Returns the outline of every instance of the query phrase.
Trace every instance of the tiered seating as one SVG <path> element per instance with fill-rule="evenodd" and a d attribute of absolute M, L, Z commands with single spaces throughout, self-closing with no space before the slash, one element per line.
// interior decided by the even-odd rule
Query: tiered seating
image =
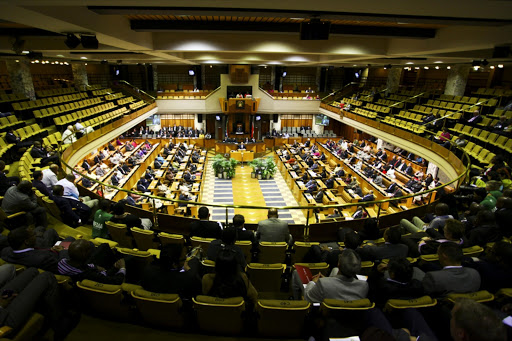
<path fill-rule="evenodd" d="M 36 96 L 39 97 L 46 97 L 57 96 L 75 93 L 79 91 L 75 88 L 71 87 L 67 88 L 62 88 L 56 89 L 42 90 L 36 91 Z"/>
<path fill-rule="evenodd" d="M 91 107 L 87 109 L 75 111 L 69 114 L 58 116 L 53 119 L 54 123 L 59 127 L 61 127 L 85 118 L 89 117 L 112 110 L 117 106 L 112 102 L 102 104 Z M 82 103 L 84 107 L 89 106 L 93 104 L 101 103 L 100 98 L 96 98 L 88 100 L 81 102 L 87 102 L 90 104 Z M 123 108 L 125 113 L 128 109 Z"/>
<path fill-rule="evenodd" d="M 26 100 L 27 98 L 25 95 L 21 94 L 0 94 L 0 103 L 17 102 Z"/>
<path fill-rule="evenodd" d="M 380 99 L 377 101 L 377 105 L 378 104 L 385 106 L 396 108 L 404 108 L 404 103 L 399 101 L 395 101 L 386 99 Z"/>
<path fill-rule="evenodd" d="M 134 103 L 129 105 L 129 106 L 131 110 L 135 110 L 142 107 L 146 105 L 146 102 L 145 102 L 141 100 L 139 101 Z"/>
<path fill-rule="evenodd" d="M 110 101 L 116 99 L 118 99 L 126 96 L 121 92 L 117 92 L 119 93 L 110 94 L 105 96 L 105 100 L 108 101 Z"/>
<path fill-rule="evenodd" d="M 17 117 L 14 115 L 10 115 L 6 117 L 0 117 L 0 131 L 4 132 L 9 130 L 12 129 L 16 129 L 25 125 L 25 122 L 21 121 L 19 121 Z"/>
<path fill-rule="evenodd" d="M 387 116 L 382 122 L 390 125 L 398 127 L 403 129 L 408 130 L 417 134 L 421 134 L 425 132 L 426 128 L 425 125 L 414 124 L 414 123 L 403 120 L 398 119 L 391 117 Z"/>
<path fill-rule="evenodd" d="M 118 100 L 117 103 L 118 105 L 122 105 L 134 102 L 136 100 L 131 96 L 129 97 L 123 98 Z"/>
<path fill-rule="evenodd" d="M 107 95 L 113 92 L 112 91 L 110 88 L 106 88 L 108 89 L 94 90 L 93 89 L 92 94 L 95 96 L 100 96 Z"/>
<path fill-rule="evenodd" d="M 377 105 L 375 104 L 369 103 L 363 108 L 378 112 L 382 113 L 387 114 L 391 113 L 391 108 L 386 106 Z"/>
<path fill-rule="evenodd" d="M 506 89 L 484 88 L 480 88 L 475 92 L 473 92 L 473 94 L 481 96 L 512 96 L 512 90 L 510 89 Z"/>
<path fill-rule="evenodd" d="M 362 106 L 363 104 L 363 102 L 359 100 L 357 100 L 350 98 L 343 98 L 343 102 L 346 103 L 348 103 L 354 106 Z M 336 103 L 335 101 L 333 104 L 333 106 L 335 102 Z M 339 104 L 338 105 L 339 107 Z"/>
<path fill-rule="evenodd" d="M 378 114 L 377 113 L 377 112 L 372 111 L 364 109 L 358 108 L 354 108 L 356 109 L 351 110 L 351 112 L 364 116 L 370 118 L 376 118 Z"/>
<path fill-rule="evenodd" d="M 392 94 L 386 98 L 390 100 L 402 102 L 415 104 L 418 100 L 418 98 L 404 95 Z"/>

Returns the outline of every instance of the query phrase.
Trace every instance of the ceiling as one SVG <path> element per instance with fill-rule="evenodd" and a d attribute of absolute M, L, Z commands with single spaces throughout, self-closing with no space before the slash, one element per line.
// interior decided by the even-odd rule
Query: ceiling
<path fill-rule="evenodd" d="M 192 1 L 166 0 L 114 0 L 110 1 L 88 0 L 0 0 L 0 52 L 4 58 L 16 58 L 12 48 L 14 43 L 23 40 L 23 50 L 42 52 L 46 59 L 77 60 L 83 62 L 115 61 L 122 60 L 124 64 L 145 63 L 178 65 L 217 64 L 239 64 L 302 66 L 317 66 L 416 65 L 470 63 L 474 60 L 486 59 L 492 64 L 512 63 L 512 56 L 493 58 L 494 47 L 512 45 L 512 1 L 476 0 L 434 0 L 396 1 L 360 0 L 356 2 L 318 0 L 313 2 L 304 0 L 285 1 L 201 0 Z M 300 25 L 314 19 L 331 23 L 329 40 L 300 40 Z M 65 44 L 65 33 L 95 33 L 100 44 L 98 50 L 87 50 L 81 46 L 71 50 Z"/>

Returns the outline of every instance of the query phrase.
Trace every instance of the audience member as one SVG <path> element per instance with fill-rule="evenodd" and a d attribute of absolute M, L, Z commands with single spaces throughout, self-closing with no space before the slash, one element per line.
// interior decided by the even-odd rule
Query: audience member
<path fill-rule="evenodd" d="M 47 227 L 47 221 L 46 210 L 37 204 L 37 197 L 32 189 L 32 185 L 29 181 L 23 180 L 16 186 L 11 186 L 6 192 L 2 201 L 1 207 L 8 216 L 20 212 L 25 212 L 27 217 L 27 222 L 30 226 L 33 222 L 37 226 Z"/>
<path fill-rule="evenodd" d="M 237 239 L 237 229 L 233 226 L 227 226 L 222 232 L 222 237 L 211 242 L 208 248 L 207 257 L 211 260 L 215 260 L 220 250 L 229 250 L 233 252 L 238 263 L 241 271 L 245 271 L 245 267 L 248 266 L 243 252 L 235 243 Z"/>
<path fill-rule="evenodd" d="M 5 166 L 6 166 L 4 161 L 0 160 L 0 196 L 4 196 L 6 191 L 9 187 L 18 185 L 20 181 L 21 180 L 17 177 L 13 176 L 14 177 L 7 177 L 5 173 Z"/>
<path fill-rule="evenodd" d="M 109 234 L 108 229 L 105 224 L 105 222 L 110 220 L 113 216 L 110 212 L 111 204 L 109 200 L 101 199 L 99 203 L 99 207 L 94 216 L 92 227 L 92 238 L 108 238 Z"/>
<path fill-rule="evenodd" d="M 189 238 L 196 236 L 196 237 L 220 239 L 222 236 L 222 226 L 219 222 L 209 221 L 210 214 L 209 213 L 209 209 L 204 206 L 199 208 L 198 212 L 198 216 L 199 220 L 193 221 L 190 225 L 189 230 L 190 228 Z"/>
<path fill-rule="evenodd" d="M 291 245 L 292 243 L 292 239 L 288 227 L 288 223 L 278 218 L 278 211 L 275 207 L 268 210 L 268 219 L 260 221 L 258 224 L 258 228 L 256 233 L 256 237 L 258 241 L 265 242 L 286 242 Z"/>

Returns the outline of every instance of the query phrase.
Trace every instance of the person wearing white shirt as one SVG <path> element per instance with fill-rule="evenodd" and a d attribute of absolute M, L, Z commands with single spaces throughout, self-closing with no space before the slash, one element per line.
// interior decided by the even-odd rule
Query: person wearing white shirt
<path fill-rule="evenodd" d="M 81 123 L 80 121 L 77 121 L 75 125 L 75 129 L 78 135 L 79 132 L 82 135 L 78 137 L 80 137 L 83 136 L 86 132 L 84 127 Z"/>
<path fill-rule="evenodd" d="M 76 142 L 77 140 L 73 131 L 73 127 L 70 125 L 69 125 L 62 135 L 62 139 L 63 143 L 68 144 L 70 144 Z"/>
<path fill-rule="evenodd" d="M 115 165 L 119 164 L 122 158 L 123 157 L 121 153 L 117 152 L 110 158 L 110 162 Z"/>
<path fill-rule="evenodd" d="M 42 170 L 43 177 L 42 181 L 45 186 L 51 191 L 52 187 L 57 184 L 58 180 L 57 176 L 58 170 L 58 165 L 56 164 L 52 164 L 49 169 L 46 169 Z"/>
<path fill-rule="evenodd" d="M 362 167 L 362 161 L 360 161 L 362 160 L 358 161 L 354 167 L 355 170 L 360 171 Z"/>
<path fill-rule="evenodd" d="M 392 168 L 391 168 L 387 171 L 386 175 L 391 178 L 394 179 L 396 178 L 395 174 L 395 170 Z"/>
<path fill-rule="evenodd" d="M 67 198 L 75 200 L 79 200 L 92 209 L 92 213 L 94 214 L 99 202 L 99 199 L 92 199 L 87 196 L 83 197 L 79 197 L 79 193 L 77 188 L 74 182 L 75 178 L 73 174 L 67 174 L 66 177 L 58 181 L 57 184 L 62 186 L 64 190 L 63 193 L 63 197 L 67 197 Z"/>

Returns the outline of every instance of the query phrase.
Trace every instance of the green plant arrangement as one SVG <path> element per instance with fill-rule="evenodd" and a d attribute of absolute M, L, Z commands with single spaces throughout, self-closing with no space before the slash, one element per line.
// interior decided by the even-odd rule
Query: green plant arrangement
<path fill-rule="evenodd" d="M 262 170 L 264 166 L 264 160 L 261 158 L 257 158 L 253 160 L 248 162 L 248 164 L 252 169 L 253 170 L 251 176 L 253 178 L 254 178 L 258 175 L 256 174 L 261 174 Z"/>
<path fill-rule="evenodd" d="M 216 154 L 213 159 L 212 166 L 214 170 L 216 176 L 217 176 L 223 172 L 223 163 L 225 160 L 224 156 L 221 154 Z"/>
<path fill-rule="evenodd" d="M 232 178 L 235 177 L 236 171 L 236 166 L 237 166 L 239 162 L 236 160 L 232 158 L 231 157 L 228 161 L 229 166 L 228 164 L 227 176 L 228 178 Z"/>
<path fill-rule="evenodd" d="M 262 174 L 263 178 L 268 179 L 272 178 L 275 174 L 277 171 L 277 167 L 275 163 L 274 158 L 270 156 L 265 159 L 264 158 L 263 165 Z"/>

